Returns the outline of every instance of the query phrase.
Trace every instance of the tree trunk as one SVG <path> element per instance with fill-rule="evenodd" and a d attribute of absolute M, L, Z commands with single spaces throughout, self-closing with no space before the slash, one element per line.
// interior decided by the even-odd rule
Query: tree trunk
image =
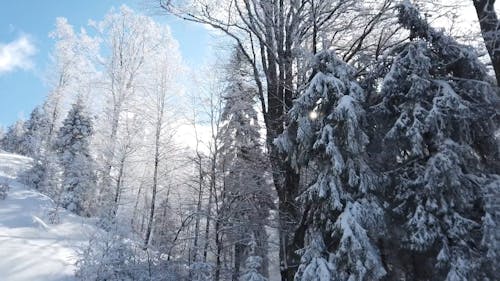
<path fill-rule="evenodd" d="M 261 257 L 262 261 L 260 271 L 262 275 L 268 279 L 269 279 L 269 248 L 268 237 L 265 226 L 263 225 L 258 225 L 256 230 L 254 230 L 254 235 L 256 242 L 256 246 L 255 253 L 256 255 Z"/>
<path fill-rule="evenodd" d="M 304 235 L 297 232 L 298 228 L 300 214 L 295 202 L 298 191 L 298 187 L 299 183 L 297 174 L 288 167 L 282 167 L 285 169 L 284 178 L 284 183 L 280 188 L 281 191 L 278 193 L 279 201 L 279 212 L 280 236 L 280 256 L 281 266 L 280 264 L 281 278 L 284 281 L 293 280 L 300 261 L 300 256 L 295 252 L 303 247 Z"/>
<path fill-rule="evenodd" d="M 138 209 L 140 197 L 142 191 L 143 183 L 141 182 L 138 189 L 134 206 L 133 213 L 131 220 L 131 223 L 132 229 L 137 230 L 135 226 L 136 220 L 136 218 L 138 215 L 139 210 Z"/>
<path fill-rule="evenodd" d="M 222 260 L 223 243 L 222 239 L 220 232 L 220 221 L 221 220 L 217 219 L 215 224 L 215 228 L 214 230 L 215 234 L 216 250 L 216 264 L 214 278 L 215 281 L 219 281 L 220 279 L 220 274 L 221 270 Z"/>
<path fill-rule="evenodd" d="M 115 188 L 115 192 L 112 212 L 113 218 L 115 218 L 118 210 L 118 208 L 121 192 L 121 185 L 123 180 L 125 161 L 125 157 L 122 157 L 121 161 L 120 162 L 119 171 Z"/>
<path fill-rule="evenodd" d="M 244 250 L 246 246 L 240 243 L 236 243 L 234 246 L 234 265 L 232 277 L 232 281 L 239 281 L 240 269 L 242 265 L 244 253 Z"/>
<path fill-rule="evenodd" d="M 202 159 L 201 155 L 200 155 L 197 150 L 198 166 L 198 189 L 199 187 L 198 194 L 196 214 L 195 225 L 193 245 L 193 249 L 194 253 L 191 253 L 190 261 L 194 262 L 197 261 L 198 251 L 199 234 L 200 224 L 200 218 L 202 205 L 203 193 L 203 176 L 202 163 Z"/>
<path fill-rule="evenodd" d="M 151 205 L 146 233 L 145 241 L 144 245 L 144 249 L 146 249 L 149 243 L 150 238 L 152 230 L 154 216 L 158 182 L 158 174 L 160 158 L 160 140 L 162 120 L 162 116 L 163 110 L 160 114 L 159 121 L 156 128 L 155 143 L 155 151 L 154 168 L 153 181 L 152 192 Z"/>
<path fill-rule="evenodd" d="M 277 134 L 273 135 L 268 129 L 267 142 L 269 152 L 274 184 L 278 195 L 279 228 L 280 252 L 279 250 L 280 264 L 281 280 L 285 281 L 289 280 L 293 280 L 300 261 L 300 256 L 295 252 L 303 246 L 303 234 L 295 233 L 297 231 L 300 219 L 300 213 L 298 207 L 295 202 L 295 199 L 298 194 L 299 188 L 299 176 L 288 164 L 283 155 L 280 155 L 277 147 L 272 143 Z"/>
<path fill-rule="evenodd" d="M 210 225 L 211 215 L 212 209 L 213 195 L 214 191 L 212 185 L 210 185 L 209 196 L 209 198 L 207 208 L 206 222 L 205 229 L 204 245 L 203 256 L 203 262 L 207 262 L 208 252 L 209 243 Z"/>
<path fill-rule="evenodd" d="M 272 87 L 268 88 L 268 123 L 266 141 L 269 154 L 273 177 L 273 181 L 278 195 L 278 201 L 280 233 L 280 268 L 282 281 L 293 280 L 301 258 L 296 254 L 296 250 L 302 248 L 303 244 L 303 234 L 295 233 L 297 231 L 300 218 L 300 212 L 296 204 L 295 199 L 299 191 L 299 182 L 300 178 L 299 174 L 290 167 L 285 155 L 281 155 L 274 143 L 275 138 L 283 132 L 285 124 L 286 113 L 292 102 L 293 96 L 292 64 L 288 57 L 291 55 L 291 47 L 287 38 L 286 46 L 281 58 L 280 81 L 275 83 L 282 85 L 276 88 Z M 272 92 L 272 88 L 277 89 L 277 92 Z M 270 62 L 270 65 L 277 65 Z"/>
<path fill-rule="evenodd" d="M 47 139 L 48 144 L 51 144 L 53 140 L 54 134 L 55 136 L 55 131 L 57 120 L 59 116 L 59 111 L 60 95 L 58 92 L 56 95 L 56 98 L 54 102 L 54 107 L 51 113 L 51 119 L 49 124 L 48 141 Z M 57 91 L 59 92 L 59 88 Z"/>
<path fill-rule="evenodd" d="M 476 11 L 480 25 L 482 36 L 490 57 L 495 73 L 497 85 L 500 85 L 500 30 L 499 21 L 494 8 L 495 0 L 473 0 Z"/>

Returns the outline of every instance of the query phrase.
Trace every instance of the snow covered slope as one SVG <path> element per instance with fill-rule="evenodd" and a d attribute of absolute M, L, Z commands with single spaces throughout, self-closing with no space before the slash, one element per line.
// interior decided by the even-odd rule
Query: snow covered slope
<path fill-rule="evenodd" d="M 31 159 L 13 154 L 0 153 L 0 183 L 9 182 L 10 188 L 6 200 L 0 200 L 0 281 L 51 281 L 72 280 L 77 251 L 82 247 L 87 240 L 88 235 L 93 231 L 93 227 L 86 223 L 84 219 L 62 210 L 60 211 L 61 223 L 57 225 L 47 224 L 47 212 L 53 208 L 53 201 L 46 196 L 24 186 L 16 181 L 18 175 L 31 166 Z"/>

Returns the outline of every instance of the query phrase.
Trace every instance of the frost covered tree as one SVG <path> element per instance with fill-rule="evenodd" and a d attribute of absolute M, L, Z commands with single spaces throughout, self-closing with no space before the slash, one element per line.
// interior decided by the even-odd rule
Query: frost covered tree
<path fill-rule="evenodd" d="M 98 44 L 98 40 L 88 35 L 84 29 L 76 33 L 73 27 L 66 18 L 58 17 L 55 23 L 55 28 L 48 36 L 55 40 L 54 47 L 50 55 L 51 63 L 49 72 L 47 75 L 47 80 L 50 87 L 50 91 L 43 105 L 43 109 L 47 116 L 49 124 L 49 142 L 52 142 L 56 135 L 58 129 L 61 125 L 62 118 L 69 108 L 72 102 L 78 94 L 87 95 L 90 87 L 95 69 L 91 61 L 91 57 L 97 52 Z"/>
<path fill-rule="evenodd" d="M 32 168 L 22 175 L 22 179 L 24 183 L 52 197 L 57 201 L 60 194 L 61 183 L 60 172 L 61 174 L 61 169 L 58 158 L 54 150 L 50 148 L 42 154 L 33 159 L 34 163 Z"/>
<path fill-rule="evenodd" d="M 5 150 L 13 153 L 24 154 L 24 150 L 22 145 L 25 132 L 24 120 L 20 119 L 10 126 L 9 126 L 4 136 L 1 141 L 1 147 Z"/>
<path fill-rule="evenodd" d="M 150 243 L 151 235 L 153 231 L 154 218 L 157 198 L 162 186 L 161 180 L 166 181 L 165 177 L 169 176 L 168 174 L 173 168 L 176 158 L 174 152 L 176 148 L 172 140 L 174 136 L 174 131 L 171 120 L 174 119 L 175 111 L 172 102 L 178 90 L 176 83 L 177 76 L 180 69 L 180 56 L 177 46 L 177 42 L 172 39 L 170 32 L 167 28 L 162 29 L 158 26 L 156 26 L 161 32 L 157 32 L 157 41 L 159 45 L 164 45 L 163 48 L 158 48 L 155 53 L 151 53 L 150 61 L 146 61 L 151 70 L 149 81 L 145 83 L 148 87 L 143 96 L 144 100 L 142 108 L 144 110 L 143 117 L 153 133 L 151 135 L 151 154 L 150 154 L 153 173 L 152 173 L 151 196 L 149 215 L 145 236 L 145 248 Z M 170 165 L 165 161 L 169 159 Z"/>
<path fill-rule="evenodd" d="M 100 42 L 100 53 L 95 55 L 102 73 L 100 80 L 101 87 L 100 99 L 104 107 L 99 121 L 102 125 L 96 128 L 96 135 L 99 139 L 98 158 L 100 173 L 100 182 L 99 199 L 104 207 L 109 206 L 109 202 L 114 202 L 115 188 L 120 185 L 119 180 L 116 176 L 125 163 L 121 161 L 120 156 L 126 154 L 119 142 L 124 133 L 127 115 L 134 114 L 134 102 L 139 101 L 135 97 L 142 88 L 147 87 L 144 79 L 153 74 L 145 69 L 148 60 L 155 61 L 159 46 L 172 46 L 170 30 L 156 23 L 149 17 L 142 15 L 124 5 L 117 9 L 112 9 L 101 22 L 92 21 L 90 26 L 97 31 L 96 37 Z M 104 210 L 103 215 L 108 216 L 112 210 Z"/>
<path fill-rule="evenodd" d="M 485 186 L 485 194 L 484 203 L 486 212 L 482 219 L 483 226 L 483 235 L 481 243 L 486 252 L 487 263 L 483 269 L 489 273 L 486 274 L 492 276 L 492 280 L 500 279 L 500 273 L 498 269 L 500 266 L 500 233 L 498 230 L 500 227 L 500 177 L 496 176 L 496 180 Z"/>
<path fill-rule="evenodd" d="M 260 256 L 250 255 L 246 260 L 245 265 L 245 269 L 242 276 L 241 276 L 239 280 L 242 281 L 267 281 L 267 277 L 266 279 L 259 271 L 262 263 L 262 259 Z"/>
<path fill-rule="evenodd" d="M 24 127 L 25 133 L 22 140 L 21 145 L 26 155 L 34 158 L 41 154 L 44 146 L 44 142 L 47 137 L 48 120 L 45 113 L 41 107 L 36 107 L 31 113 L 29 119 L 24 123 Z"/>
<path fill-rule="evenodd" d="M 89 146 L 90 138 L 93 133 L 92 123 L 90 118 L 85 111 L 84 104 L 82 99 L 78 99 L 73 105 L 63 122 L 63 126 L 59 130 L 55 143 L 55 147 L 58 154 L 61 167 L 63 171 L 62 180 L 62 197 L 61 202 L 62 206 L 79 215 L 86 216 L 92 215 L 94 210 L 92 209 L 95 199 L 96 183 L 95 170 L 95 165 L 91 155 Z"/>
<path fill-rule="evenodd" d="M 97 41 L 89 37 L 85 30 L 76 33 L 73 28 L 65 18 L 56 18 L 55 28 L 48 36 L 56 41 L 50 56 L 51 60 L 50 70 L 47 76 L 48 83 L 51 88 L 42 106 L 35 108 L 26 124 L 26 136 L 23 141 L 23 145 L 34 160 L 34 164 L 31 170 L 23 175 L 23 180 L 29 185 L 57 199 L 60 192 L 60 176 L 61 170 L 59 166 L 58 156 L 55 151 L 54 142 L 64 114 L 77 93 L 87 94 L 88 82 L 90 81 L 91 73 L 95 70 L 90 63 L 89 54 L 95 51 Z"/>
<path fill-rule="evenodd" d="M 384 253 L 392 270 L 390 274 L 391 279 L 431 280 L 496 280 L 494 268 L 498 268 L 498 261 L 489 257 L 487 253 L 493 254 L 498 244 L 483 240 L 489 229 L 498 219 L 498 211 L 488 209 L 487 198 L 498 194 L 498 176 L 500 169 L 498 145 L 494 136 L 499 118 L 497 88 L 492 84 L 485 68 L 479 61 L 472 49 L 459 44 L 450 37 L 430 27 L 409 2 L 404 2 L 399 8 L 399 22 L 410 31 L 411 41 L 396 50 L 390 69 L 384 79 L 378 96 L 379 102 L 371 108 L 375 131 L 373 144 L 378 144 L 378 165 L 386 178 L 385 199 L 387 203 L 387 213 L 390 222 Z"/>
<path fill-rule="evenodd" d="M 200 262 L 195 262 L 190 265 L 189 272 L 189 280 L 192 281 L 212 281 L 213 279 L 213 273 L 212 275 L 213 268 L 209 263 L 198 261 Z"/>
<path fill-rule="evenodd" d="M 374 194 L 379 188 L 378 177 L 368 165 L 365 147 L 368 143 L 368 138 L 365 132 L 365 112 L 362 106 L 365 98 L 364 92 L 354 78 L 355 70 L 337 57 L 333 51 L 327 51 L 317 54 L 313 63 L 314 76 L 303 93 L 295 100 L 290 111 L 291 122 L 285 132 L 275 143 L 288 154 L 290 165 L 297 170 L 305 169 L 311 176 L 303 176 L 312 180 L 304 182 L 305 187 L 298 199 L 302 206 L 304 224 L 311 231 L 316 231 L 305 246 L 304 254 L 311 255 L 311 251 L 315 252 L 324 239 L 330 247 L 326 249 L 331 255 L 329 267 L 335 268 L 335 279 L 340 280 L 379 280 L 386 274 L 375 241 L 383 231 L 382 209 Z M 295 280 L 313 280 L 311 276 L 305 277 L 298 274 Z M 302 257 L 308 259 L 312 257 Z"/>
<path fill-rule="evenodd" d="M 336 268 L 329 260 L 325 245 L 321 233 L 311 229 L 305 239 L 309 240 L 305 243 L 309 246 L 302 250 L 301 259 L 301 263 L 298 268 L 295 280 L 310 281 L 325 281 L 336 280 Z"/>
<path fill-rule="evenodd" d="M 142 243 L 129 239 L 117 229 L 106 232 L 97 232 L 92 235 L 90 240 L 88 246 L 83 249 L 76 263 L 78 268 L 75 273 L 77 280 L 86 281 L 137 281 L 160 280 L 168 281 L 185 280 L 181 270 L 172 266 L 153 253 L 142 250 Z"/>
<path fill-rule="evenodd" d="M 254 235 L 251 235 L 251 239 L 248 246 L 249 248 L 249 254 L 245 262 L 245 269 L 239 279 L 239 281 L 266 281 L 269 280 L 260 273 L 260 269 L 262 265 L 262 257 L 256 254 L 255 248 L 257 243 Z"/>
<path fill-rule="evenodd" d="M 79 33 L 75 32 L 73 28 L 65 18 L 56 18 L 55 29 L 48 35 L 56 41 L 50 56 L 51 60 L 50 70 L 47 76 L 48 83 L 51 88 L 42 106 L 35 108 L 26 124 L 26 136 L 23 141 L 23 145 L 34 161 L 34 166 L 22 176 L 25 183 L 57 199 L 60 192 L 60 170 L 58 157 L 54 149 L 54 143 L 58 129 L 61 125 L 63 115 L 68 109 L 71 100 L 75 97 L 75 93 L 83 92 L 89 76 L 88 74 L 94 70 L 91 65 L 87 55 L 94 50 L 96 41 L 92 40 L 83 30 Z"/>
<path fill-rule="evenodd" d="M 263 259 L 262 270 L 267 276 L 267 248 L 267 235 L 265 226 L 269 216 L 269 211 L 273 206 L 271 188 L 265 177 L 268 167 L 261 142 L 260 127 L 255 107 L 257 95 L 257 90 L 251 80 L 250 69 L 240 52 L 236 50 L 228 66 L 227 86 L 224 91 L 224 106 L 221 117 L 223 121 L 221 143 L 222 158 L 221 163 L 224 173 L 224 187 L 222 199 L 222 205 L 219 216 L 226 236 L 226 243 L 234 243 L 234 255 L 233 276 L 239 276 L 239 271 L 248 252 L 248 236 L 254 235 L 257 246 L 254 250 Z"/>
<path fill-rule="evenodd" d="M 299 260 L 296 250 L 302 247 L 304 229 L 300 225 L 300 213 L 294 201 L 299 192 L 300 176 L 287 166 L 286 155 L 279 154 L 278 148 L 272 144 L 274 139 L 283 132 L 286 116 L 298 91 L 308 79 L 309 73 L 305 61 L 319 50 L 334 44 L 346 60 L 360 62 L 369 57 L 376 57 L 394 42 L 394 25 L 389 23 L 387 13 L 392 7 L 392 0 L 360 1 L 345 0 L 337 1 L 319 1 L 315 0 L 283 1 L 251 0 L 237 1 L 182 1 L 158 0 L 161 6 L 167 11 L 184 19 L 205 24 L 222 32 L 235 42 L 245 59 L 250 63 L 253 77 L 257 87 L 260 108 L 266 129 L 266 146 L 276 192 L 279 198 L 278 203 L 280 214 L 280 245 L 287 245 L 280 248 L 281 276 L 283 280 L 292 280 Z"/>
<path fill-rule="evenodd" d="M 25 173 L 21 177 L 26 184 L 43 192 L 51 196 L 56 196 L 60 185 L 58 174 L 60 170 L 51 140 L 50 135 L 51 122 L 49 117 L 41 107 L 37 107 L 32 112 L 29 119 L 25 122 L 25 128 L 26 132 L 22 141 L 22 145 L 28 156 L 33 158 L 33 166 Z"/>

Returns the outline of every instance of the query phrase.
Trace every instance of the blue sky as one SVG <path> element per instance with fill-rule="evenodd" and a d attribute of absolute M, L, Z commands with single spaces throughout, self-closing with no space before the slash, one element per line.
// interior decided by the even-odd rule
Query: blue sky
<path fill-rule="evenodd" d="M 42 0 L 17 0 L 15 1 L 4 1 L 0 10 L 0 125 L 8 126 L 21 116 L 27 117 L 35 106 L 41 104 L 49 89 L 44 85 L 43 78 L 49 62 L 49 54 L 53 46 L 54 41 L 47 36 L 54 29 L 56 17 L 66 17 L 71 25 L 77 30 L 82 26 L 86 26 L 88 19 L 101 20 L 112 7 L 118 7 L 125 4 L 135 10 L 148 14 L 144 9 L 144 0 Z M 198 67 L 211 58 L 210 46 L 212 45 L 212 38 L 205 28 L 197 24 L 189 23 L 167 15 L 155 15 L 154 18 L 159 22 L 169 25 L 175 38 L 179 41 L 181 53 L 185 62 L 192 68 Z"/>

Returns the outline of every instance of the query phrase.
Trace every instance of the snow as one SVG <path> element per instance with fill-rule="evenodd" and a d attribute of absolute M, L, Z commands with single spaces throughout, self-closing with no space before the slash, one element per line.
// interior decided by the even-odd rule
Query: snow
<path fill-rule="evenodd" d="M 32 159 L 12 154 L 0 153 L 0 182 L 9 182 L 10 188 L 6 200 L 0 200 L 0 280 L 17 281 L 51 281 L 74 280 L 73 276 L 75 268 L 74 264 L 77 258 L 77 251 L 84 245 L 94 228 L 90 225 L 89 221 L 62 210 L 60 211 L 61 223 L 57 225 L 50 225 L 47 219 L 48 211 L 53 210 L 54 204 L 50 198 L 34 190 L 28 188 L 16 181 L 17 175 L 30 167 Z"/>

